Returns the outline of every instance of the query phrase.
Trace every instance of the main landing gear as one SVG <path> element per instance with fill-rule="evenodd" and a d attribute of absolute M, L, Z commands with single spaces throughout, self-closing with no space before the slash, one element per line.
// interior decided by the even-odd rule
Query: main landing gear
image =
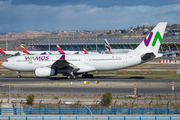
<path fill-rule="evenodd" d="M 18 70 L 17 73 L 17 78 L 21 78 L 21 74 Z"/>
<path fill-rule="evenodd" d="M 68 74 L 67 77 L 67 79 L 78 79 L 78 75 L 76 73 L 75 75 L 71 73 L 72 74 Z M 93 78 L 94 77 L 93 74 L 84 73 L 82 76 L 82 78 Z"/>
<path fill-rule="evenodd" d="M 93 78 L 94 77 L 93 74 L 84 74 L 83 73 L 82 78 Z"/>
<path fill-rule="evenodd" d="M 78 75 L 69 75 L 68 74 L 67 79 L 78 79 Z"/>

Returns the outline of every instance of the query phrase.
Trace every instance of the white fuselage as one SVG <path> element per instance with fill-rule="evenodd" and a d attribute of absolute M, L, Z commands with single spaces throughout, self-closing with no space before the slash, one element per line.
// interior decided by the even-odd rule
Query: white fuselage
<path fill-rule="evenodd" d="M 60 52 L 56 51 L 27 51 L 32 55 L 44 55 L 42 54 L 51 55 L 57 55 L 62 54 Z M 79 52 L 77 51 L 65 51 L 66 54 L 77 54 Z"/>
<path fill-rule="evenodd" d="M 132 49 L 111 49 L 111 53 L 114 54 L 127 53 L 133 51 Z M 110 53 L 110 51 L 108 50 L 104 51 L 107 53 Z"/>
<path fill-rule="evenodd" d="M 11 56 L 18 55 L 26 55 L 26 53 L 24 53 L 21 51 L 3 51 L 7 54 L 5 55 L 13 55 Z"/>
<path fill-rule="evenodd" d="M 79 73 L 93 71 L 100 71 L 115 70 L 130 67 L 142 63 L 141 59 L 140 54 L 94 54 L 86 55 L 77 54 L 73 55 L 65 55 L 65 60 L 70 63 L 74 65 L 80 69 L 76 72 Z M 18 56 L 12 57 L 8 59 L 3 63 L 2 62 L 2 66 L 8 69 L 16 71 L 27 71 L 25 72 L 31 71 L 35 71 L 36 68 L 47 67 L 51 67 L 53 63 L 54 63 L 63 55 L 31 55 L 25 56 L 27 55 L 23 56 Z"/>

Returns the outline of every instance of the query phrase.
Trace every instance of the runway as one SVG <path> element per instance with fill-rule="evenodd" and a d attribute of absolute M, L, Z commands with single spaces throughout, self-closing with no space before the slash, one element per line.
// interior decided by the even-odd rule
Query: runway
<path fill-rule="evenodd" d="M 109 91 L 114 95 L 121 95 L 128 94 L 132 95 L 134 92 L 134 85 L 135 83 L 137 87 L 137 91 L 139 95 L 143 95 L 145 92 L 147 96 L 148 95 L 154 94 L 155 95 L 162 94 L 166 95 L 167 94 L 172 94 L 171 85 L 172 80 L 174 80 L 175 84 L 175 89 L 174 93 L 179 94 L 180 94 L 180 79 L 172 79 L 152 78 L 111 78 L 103 77 L 87 78 L 71 79 L 67 79 L 64 77 L 51 77 L 47 78 L 27 77 L 20 78 L 12 77 L 0 77 L 0 92 L 8 94 L 9 89 L 9 85 L 11 87 L 11 91 L 14 93 L 18 93 L 29 94 L 31 93 L 36 94 L 46 94 L 73 95 L 95 95 L 102 94 Z M 84 85 L 84 81 L 90 81 L 90 84 Z M 96 84 L 95 81 L 99 81 L 99 84 Z M 71 81 L 74 84 L 70 85 Z"/>

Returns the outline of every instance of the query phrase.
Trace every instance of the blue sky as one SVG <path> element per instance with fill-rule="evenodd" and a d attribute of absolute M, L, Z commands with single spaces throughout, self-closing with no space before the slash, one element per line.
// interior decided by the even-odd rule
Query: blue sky
<path fill-rule="evenodd" d="M 73 30 L 95 30 L 95 29 L 99 30 L 120 29 L 126 29 L 131 27 L 135 27 L 143 25 L 154 25 L 160 22 L 168 22 L 168 24 L 175 24 L 179 23 L 180 17 L 180 0 L 153 0 L 149 1 L 143 0 L 89 0 L 91 1 L 83 0 L 0 0 L 0 32 L 9 32 L 18 31 L 37 30 L 54 31 Z"/>

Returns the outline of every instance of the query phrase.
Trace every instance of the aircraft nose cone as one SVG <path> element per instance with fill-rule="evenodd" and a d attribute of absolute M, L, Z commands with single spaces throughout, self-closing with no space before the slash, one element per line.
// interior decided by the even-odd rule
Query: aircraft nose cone
<path fill-rule="evenodd" d="M 0 65 L 3 67 L 4 67 L 4 62 Z"/>
<path fill-rule="evenodd" d="M 1 65 L 2 67 L 7 68 L 6 63 L 4 61 Z"/>

